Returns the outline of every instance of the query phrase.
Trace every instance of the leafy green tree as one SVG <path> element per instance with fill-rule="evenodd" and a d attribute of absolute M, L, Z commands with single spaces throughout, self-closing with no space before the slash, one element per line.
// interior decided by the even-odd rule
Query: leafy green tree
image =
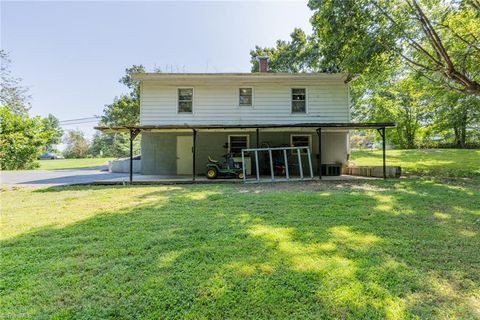
<path fill-rule="evenodd" d="M 447 0 L 432 1 L 428 0 L 344 0 L 340 1 L 328 0 L 309 0 L 309 6 L 314 12 L 311 20 L 314 31 L 314 38 L 318 40 L 319 55 L 325 63 L 333 65 L 350 74 L 371 74 L 388 67 L 389 63 L 399 58 L 431 82 L 441 85 L 448 90 L 459 91 L 480 96 L 480 53 L 479 38 L 480 13 L 478 0 L 451 1 Z"/>
<path fill-rule="evenodd" d="M 93 156 L 98 157 L 125 157 L 129 156 L 129 138 L 127 134 L 117 133 L 105 134 L 97 131 L 93 137 L 91 146 L 90 151 Z M 138 140 L 134 140 L 133 149 L 134 154 L 140 154 L 140 144 Z"/>
<path fill-rule="evenodd" d="M 449 132 L 453 131 L 453 144 L 459 148 L 465 148 L 470 139 L 473 144 L 479 145 L 480 141 L 476 140 L 479 136 L 474 133 L 479 128 L 480 120 L 480 99 L 473 96 L 457 92 L 444 92 L 444 93 L 433 96 L 431 107 L 436 116 L 432 120 L 432 126 L 435 132 L 443 133 L 448 137 Z"/>
<path fill-rule="evenodd" d="M 328 71 L 326 67 L 322 65 L 322 61 L 318 55 L 318 45 L 316 41 L 313 37 L 308 37 L 303 30 L 297 28 L 290 34 L 291 40 L 289 41 L 278 40 L 275 47 L 272 48 L 255 46 L 255 49 L 250 51 L 252 72 L 257 72 L 259 67 L 257 57 L 263 56 L 267 56 L 270 58 L 269 65 L 270 72 L 283 72 L 292 73 L 305 72 Z"/>
<path fill-rule="evenodd" d="M 49 132 L 49 138 L 47 142 L 45 147 L 46 151 L 52 152 L 55 151 L 54 146 L 60 143 L 61 143 L 64 132 L 59 123 L 59 119 L 50 113 L 46 118 L 42 119 L 45 131 Z"/>
<path fill-rule="evenodd" d="M 3 170 L 9 170 L 32 169 L 38 167 L 38 163 L 35 161 L 39 153 L 43 151 L 46 144 L 51 138 L 51 132 L 45 129 L 45 123 L 39 116 L 31 118 L 26 114 L 18 114 L 14 112 L 9 108 L 5 106 L 0 106 L 0 168 Z"/>
<path fill-rule="evenodd" d="M 89 142 L 82 131 L 76 130 L 68 130 L 64 138 L 64 142 L 66 145 L 65 151 L 64 149 L 63 154 L 66 158 L 86 158 L 89 154 L 90 145 Z"/>
<path fill-rule="evenodd" d="M 140 87 L 138 81 L 135 81 L 132 77 L 133 73 L 145 72 L 143 65 L 133 65 L 133 66 L 125 70 L 125 75 L 118 81 L 130 89 L 130 93 L 115 98 L 112 104 L 106 105 L 103 111 L 103 114 L 100 121 L 100 125 L 107 126 L 122 126 L 135 125 L 139 124 L 140 102 Z"/>
<path fill-rule="evenodd" d="M 30 108 L 30 96 L 28 93 L 28 88 L 21 86 L 22 79 L 12 76 L 10 69 L 11 60 L 9 59 L 8 55 L 4 50 L 0 50 L 0 95 L 0 105 L 5 106 L 14 113 L 18 115 L 27 114 Z"/>
<path fill-rule="evenodd" d="M 133 79 L 132 74 L 145 72 L 145 68 L 141 65 L 135 65 L 125 70 L 125 75 L 118 81 L 130 89 L 129 93 L 115 98 L 113 103 L 105 106 L 99 125 L 104 126 L 130 126 L 139 124 L 140 104 L 140 87 L 139 82 Z M 129 148 L 129 139 L 128 134 L 122 133 L 99 133 L 94 136 L 92 143 L 92 151 L 95 156 L 99 155 L 119 157 L 127 156 Z M 140 142 L 137 138 L 134 142 L 134 150 L 138 151 L 140 148 Z"/>
<path fill-rule="evenodd" d="M 123 95 L 115 98 L 113 103 L 109 105 L 105 106 L 104 112 L 102 116 L 101 115 L 100 125 L 111 126 L 120 126 L 137 125 L 139 122 L 139 112 L 140 104 L 138 99 L 127 95 Z"/>
<path fill-rule="evenodd" d="M 0 50 L 1 67 L 0 68 L 1 85 L 0 92 L 0 154 L 1 168 L 5 170 L 28 169 L 34 168 L 39 165 L 35 161 L 38 154 L 50 148 L 55 144 L 59 142 L 62 132 L 57 119 L 51 114 L 46 118 L 36 117 L 30 118 L 28 114 L 30 107 L 28 89 L 21 86 L 21 79 L 13 77 L 10 70 L 10 59 L 5 51 Z"/>
<path fill-rule="evenodd" d="M 418 132 L 422 124 L 428 119 L 429 103 L 422 90 L 417 86 L 417 79 L 412 78 L 411 74 L 404 74 L 399 77 L 393 78 L 389 78 L 373 87 L 370 83 L 362 83 L 360 79 L 356 85 L 361 89 L 351 90 L 357 93 L 362 93 L 353 96 L 356 106 L 353 115 L 356 120 L 368 122 L 383 122 L 392 121 L 398 124 L 393 135 L 389 137 L 394 144 L 402 148 L 414 148 L 418 141 Z"/>
<path fill-rule="evenodd" d="M 454 2 L 450 1 L 384 0 L 310 0 L 309 5 L 313 12 L 312 20 L 313 34 L 309 36 L 299 29 L 295 29 L 289 42 L 278 41 L 274 48 L 256 47 L 251 53 L 252 72 L 258 70 L 257 56 L 270 56 L 270 72 L 299 72 L 318 71 L 347 73 L 351 87 L 353 121 L 395 121 L 397 125 L 396 132 L 387 136 L 394 144 L 406 148 L 415 147 L 422 135 L 449 135 L 451 131 L 458 147 L 462 147 L 479 126 L 478 113 L 480 69 L 480 48 L 478 44 L 480 37 L 480 3 L 476 0 Z"/>

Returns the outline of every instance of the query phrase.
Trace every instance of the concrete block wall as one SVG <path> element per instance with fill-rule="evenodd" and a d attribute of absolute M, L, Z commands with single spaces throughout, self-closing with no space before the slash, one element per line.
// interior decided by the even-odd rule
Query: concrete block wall
<path fill-rule="evenodd" d="M 141 135 L 141 148 L 142 174 L 149 175 L 169 175 L 176 174 L 176 137 L 179 133 L 148 132 L 143 132 Z"/>
<path fill-rule="evenodd" d="M 124 159 L 113 160 L 109 162 L 109 171 L 113 173 L 129 173 L 130 171 L 130 158 L 122 158 Z M 133 173 L 141 173 L 141 160 L 134 160 L 132 161 Z"/>
<path fill-rule="evenodd" d="M 174 175 L 177 171 L 177 155 L 176 150 L 177 144 L 176 137 L 182 135 L 191 137 L 192 133 L 160 132 L 143 132 L 141 137 L 142 141 L 142 173 L 154 175 Z M 228 141 L 228 135 L 249 135 L 250 143 L 250 148 L 256 148 L 256 132 L 207 132 L 199 131 L 197 133 L 196 170 L 197 174 L 204 174 L 206 166 L 208 162 L 208 156 L 221 161 L 224 159 L 221 157 L 229 151 L 223 147 Z M 348 134 L 345 132 L 322 132 L 322 163 L 345 163 L 347 159 L 348 147 Z M 308 133 L 296 131 L 282 132 L 264 132 L 260 131 L 260 145 L 266 141 L 271 147 L 283 145 L 290 145 L 290 134 L 310 134 L 312 138 L 312 166 L 316 175 L 317 169 L 318 139 L 316 132 L 308 132 Z M 302 160 L 304 163 L 308 162 L 305 155 Z M 254 160 L 252 156 L 252 166 L 254 166 Z"/>

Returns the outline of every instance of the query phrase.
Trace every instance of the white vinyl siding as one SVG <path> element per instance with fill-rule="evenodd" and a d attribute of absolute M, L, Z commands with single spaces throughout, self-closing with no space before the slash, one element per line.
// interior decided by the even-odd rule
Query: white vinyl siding
<path fill-rule="evenodd" d="M 301 86 L 301 83 L 292 85 L 266 84 L 256 85 L 252 89 L 255 108 L 239 108 L 239 88 L 250 88 L 244 84 L 234 85 L 211 85 L 205 84 L 188 86 L 194 89 L 194 113 L 177 113 L 178 86 L 157 85 L 154 81 L 143 81 L 141 88 L 141 108 L 140 117 L 142 125 L 203 124 L 282 124 L 308 122 L 349 122 L 349 106 L 347 85 L 340 81 L 322 81 L 317 85 Z M 308 107 L 308 113 L 291 113 L 291 88 L 306 88 Z"/>

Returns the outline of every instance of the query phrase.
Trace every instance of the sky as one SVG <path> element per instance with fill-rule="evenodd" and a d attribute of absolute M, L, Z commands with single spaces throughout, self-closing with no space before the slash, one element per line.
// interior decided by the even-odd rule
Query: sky
<path fill-rule="evenodd" d="M 44 116 L 50 113 L 58 117 L 61 121 L 101 115 L 104 105 L 112 102 L 114 98 L 126 92 L 126 88 L 118 82 L 126 68 L 134 64 L 143 64 L 149 72 L 157 67 L 166 72 L 250 72 L 249 53 L 255 46 L 274 46 L 277 39 L 287 40 L 295 27 L 300 27 L 309 34 L 311 30 L 309 20 L 311 13 L 305 1 L 283 2 L 266 1 L 220 2 L 103 1 L 60 1 L 56 2 L 34 1 L 10 1 L 0 0 L 1 12 L 1 48 L 8 52 L 12 62 L 11 68 L 13 75 L 23 79 L 23 85 L 29 87 L 32 97 L 30 114 Z M 89 137 L 93 136 L 95 122 L 86 124 L 65 126 L 64 129 L 81 129 Z"/>

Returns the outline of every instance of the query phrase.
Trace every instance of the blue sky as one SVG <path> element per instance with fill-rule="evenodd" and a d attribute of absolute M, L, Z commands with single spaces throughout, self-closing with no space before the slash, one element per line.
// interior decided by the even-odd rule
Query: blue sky
<path fill-rule="evenodd" d="M 255 45 L 272 46 L 277 39 L 287 39 L 294 28 L 299 27 L 310 33 L 309 19 L 311 15 L 305 1 L 295 2 L 161 2 L 157 1 L 145 2 L 108 1 L 104 2 L 27 2 L 1 1 L 1 47 L 9 53 L 13 63 L 11 68 L 15 76 L 23 78 L 23 84 L 29 87 L 32 95 L 31 115 L 45 115 L 52 113 L 62 120 L 88 117 L 101 114 L 103 106 L 126 90 L 117 80 L 124 74 L 124 69 L 133 64 L 142 64 L 149 70 L 158 67 L 165 71 L 182 72 L 250 72 L 249 52 Z M 94 123 L 64 127 L 68 129 L 80 129 L 92 136 Z"/>

